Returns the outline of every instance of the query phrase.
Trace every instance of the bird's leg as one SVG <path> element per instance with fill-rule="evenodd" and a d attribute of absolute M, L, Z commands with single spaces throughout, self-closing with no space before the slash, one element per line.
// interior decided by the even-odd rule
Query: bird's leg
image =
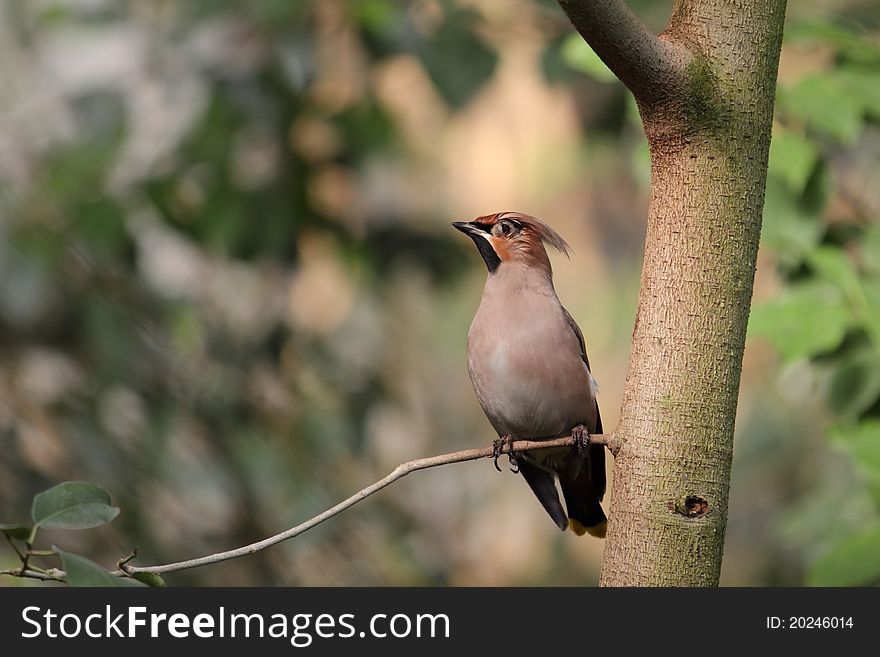
<path fill-rule="evenodd" d="M 517 473 L 519 472 L 517 457 L 512 447 L 514 440 L 509 434 L 493 440 L 493 464 L 500 473 L 501 469 L 497 462 L 499 457 L 503 454 L 506 446 L 510 464 L 514 467 L 510 468 L 512 472 Z"/>
<path fill-rule="evenodd" d="M 508 445 L 508 454 L 509 462 L 511 466 L 510 471 L 515 474 L 519 473 L 518 455 L 513 451 L 513 440 L 511 439 Z"/>
<path fill-rule="evenodd" d="M 508 435 L 497 438 L 493 442 L 493 463 L 496 469 L 501 473 L 501 469 L 497 462 L 499 457 L 503 452 L 504 447 L 506 442 L 510 440 L 510 436 Z"/>
<path fill-rule="evenodd" d="M 574 440 L 574 445 L 578 455 L 582 457 L 586 454 L 590 444 L 590 434 L 585 426 L 581 424 L 572 428 L 571 435 Z"/>

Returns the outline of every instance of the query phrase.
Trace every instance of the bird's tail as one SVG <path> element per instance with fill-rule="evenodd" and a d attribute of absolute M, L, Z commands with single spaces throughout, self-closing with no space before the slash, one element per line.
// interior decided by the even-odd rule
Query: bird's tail
<path fill-rule="evenodd" d="M 550 472 L 529 462 L 524 458 L 520 458 L 518 464 L 519 470 L 542 505 L 560 529 L 565 530 L 569 524 L 569 520 L 560 502 L 555 483 L 554 475 Z"/>
<path fill-rule="evenodd" d="M 599 538 L 605 538 L 607 527 L 607 518 L 600 504 L 605 488 L 604 446 L 592 445 L 589 450 L 589 456 L 579 468 L 573 468 L 574 476 L 568 477 L 566 472 L 560 472 L 560 485 L 566 505 L 569 519 L 568 525 L 578 536 L 586 533 Z M 572 459 L 581 458 L 576 455 L 572 455 Z"/>

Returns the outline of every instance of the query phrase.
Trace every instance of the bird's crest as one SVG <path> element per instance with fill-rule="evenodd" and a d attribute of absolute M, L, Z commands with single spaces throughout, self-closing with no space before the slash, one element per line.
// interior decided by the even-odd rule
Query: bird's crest
<path fill-rule="evenodd" d="M 533 216 L 519 212 L 507 211 L 479 217 L 474 221 L 485 224 L 491 225 L 503 219 L 507 219 L 518 223 L 530 229 L 546 244 L 553 248 L 567 257 L 570 257 L 572 250 L 568 243 L 554 230 L 550 226 Z"/>

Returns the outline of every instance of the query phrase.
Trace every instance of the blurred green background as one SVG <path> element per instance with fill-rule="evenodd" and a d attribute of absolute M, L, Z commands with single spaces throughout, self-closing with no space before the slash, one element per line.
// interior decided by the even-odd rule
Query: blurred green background
<path fill-rule="evenodd" d="M 473 395 L 466 373 L 465 340 L 486 272 L 471 243 L 449 228 L 449 222 L 501 210 L 525 211 L 549 221 L 575 248 L 572 260 L 554 258 L 558 294 L 584 330 L 607 428 L 617 423 L 636 301 L 649 183 L 648 152 L 631 97 L 573 32 L 555 2 L 532 0 L 295 0 L 223 1 L 9 0 L 0 3 L 0 522 L 27 519 L 32 494 L 66 479 L 93 481 L 109 489 L 123 513 L 111 526 L 87 532 L 45 531 L 41 538 L 109 565 L 138 545 L 144 565 L 178 560 L 248 543 L 308 518 L 411 458 L 490 443 L 494 436 Z M 780 72 L 765 220 L 739 410 L 729 523 L 722 580 L 725 585 L 872 584 L 880 577 L 880 2 L 803 0 L 790 2 Z M 480 461 L 418 473 L 293 541 L 233 562 L 167 576 L 172 585 L 594 585 L 603 542 L 559 533 L 520 479 Z M 662 30 L 672 2 L 631 3 L 653 30 Z M 0 567 L 16 566 L 15 554 L 0 544 Z M 6 577 L 0 586 L 26 584 Z"/>

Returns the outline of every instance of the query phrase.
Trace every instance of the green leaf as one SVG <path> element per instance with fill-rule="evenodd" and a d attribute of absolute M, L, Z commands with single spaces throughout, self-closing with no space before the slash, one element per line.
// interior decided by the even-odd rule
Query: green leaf
<path fill-rule="evenodd" d="M 873 419 L 861 421 L 851 437 L 848 448 L 857 467 L 864 477 L 868 492 L 873 498 L 876 505 L 880 505 L 880 421 Z"/>
<path fill-rule="evenodd" d="M 757 305 L 752 310 L 749 322 L 749 334 L 766 337 L 776 348 L 785 361 L 808 357 L 834 349 L 841 343 L 848 327 L 850 318 L 841 293 L 835 288 L 823 283 L 811 282 L 791 286 L 777 298 Z"/>
<path fill-rule="evenodd" d="M 131 578 L 129 577 L 118 577 L 111 575 L 115 581 L 112 586 L 119 587 L 126 587 L 137 588 L 148 587 L 149 585 Z"/>
<path fill-rule="evenodd" d="M 818 160 L 818 154 L 816 149 L 808 139 L 788 131 L 782 130 L 774 133 L 770 146 L 768 168 L 769 175 L 779 178 L 794 192 L 798 194 L 802 192 Z"/>
<path fill-rule="evenodd" d="M 72 229 L 78 239 L 88 251 L 90 257 L 95 259 L 102 264 L 110 264 L 122 258 L 128 242 L 122 210 L 115 203 L 103 197 L 97 200 L 82 201 L 73 211 L 74 217 Z"/>
<path fill-rule="evenodd" d="M 851 447 L 855 460 L 860 467 L 875 474 L 880 475 L 880 421 L 873 419 L 861 422 L 857 431 L 851 440 Z"/>
<path fill-rule="evenodd" d="M 818 242 L 824 229 L 820 221 L 817 213 L 808 211 L 793 199 L 790 191 L 779 178 L 771 177 L 767 182 L 761 239 L 762 245 L 773 249 L 781 262 L 790 266 L 797 266 L 807 253 L 811 251 Z"/>
<path fill-rule="evenodd" d="M 808 578 L 808 585 L 813 586 L 850 586 L 869 585 L 880 582 L 880 525 L 875 525 L 840 542 L 814 564 Z"/>
<path fill-rule="evenodd" d="M 615 75 L 586 43 L 579 34 L 573 33 L 563 42 L 560 53 L 564 62 L 573 69 L 589 76 L 600 82 L 609 82 L 618 80 Z"/>
<path fill-rule="evenodd" d="M 4 524 L 0 522 L 0 532 L 12 538 L 22 540 L 28 539 L 31 533 L 32 529 L 30 526 L 20 523 Z"/>
<path fill-rule="evenodd" d="M 880 399 L 880 354 L 869 348 L 861 348 L 850 351 L 838 364 L 831 377 L 829 392 L 829 404 L 838 414 L 847 417 L 857 417 L 870 408 Z"/>
<path fill-rule="evenodd" d="M 880 476 L 880 420 L 872 418 L 863 420 L 854 426 L 837 426 L 829 430 L 828 434 L 830 439 L 834 442 L 845 447 L 852 455 L 854 460 L 860 468 L 873 475 Z"/>
<path fill-rule="evenodd" d="M 119 509 L 110 505 L 111 499 L 109 493 L 99 486 L 84 482 L 65 482 L 39 494 L 34 497 L 32 509 L 32 517 L 36 526 L 45 528 L 86 529 L 96 527 L 110 522 L 118 515 Z"/>
<path fill-rule="evenodd" d="M 848 424 L 840 424 L 828 430 L 827 434 L 830 441 L 845 449 L 864 478 L 863 482 L 867 489 L 868 494 L 874 499 L 876 505 L 880 505 L 880 419 L 864 419 L 856 425 Z"/>
<path fill-rule="evenodd" d="M 870 31 L 861 29 L 857 32 L 849 28 L 822 19 L 814 21 L 793 22 L 791 26 L 786 25 L 786 31 L 785 38 L 788 43 L 803 42 L 818 44 L 823 47 L 830 47 L 851 61 L 865 63 L 875 63 L 880 55 L 880 51 L 872 41 L 870 35 Z"/>
<path fill-rule="evenodd" d="M 163 578 L 159 575 L 155 573 L 145 572 L 132 573 L 133 578 L 151 587 L 165 587 L 167 586 Z"/>
<path fill-rule="evenodd" d="M 873 224 L 867 228 L 860 244 L 861 262 L 863 269 L 874 276 L 880 277 L 880 224 Z"/>
<path fill-rule="evenodd" d="M 61 550 L 56 546 L 52 548 L 60 555 L 66 575 L 66 580 L 69 585 L 75 587 L 145 587 L 148 585 L 127 577 L 118 577 L 112 574 L 96 563 L 82 556 Z"/>
<path fill-rule="evenodd" d="M 864 295 L 865 303 L 865 326 L 872 338 L 875 345 L 880 349 L 880 278 L 874 277 L 867 277 L 860 280 Z"/>
<path fill-rule="evenodd" d="M 835 72 L 835 77 L 839 83 L 861 107 L 863 113 L 876 118 L 880 116 L 880 76 L 875 67 L 868 69 L 847 68 Z"/>
<path fill-rule="evenodd" d="M 873 303 L 868 288 L 874 282 L 869 279 L 863 279 L 857 270 L 852 258 L 842 249 L 823 245 L 808 256 L 808 263 L 818 276 L 838 287 L 845 296 L 853 314 L 854 323 L 864 328 L 870 337 L 880 348 L 880 306 Z"/>
<path fill-rule="evenodd" d="M 847 297 L 852 298 L 860 294 L 860 286 L 859 277 L 852 260 L 843 250 L 830 246 L 823 246 L 818 248 L 808 256 L 808 261 L 812 269 L 823 279 L 838 287 Z"/>
<path fill-rule="evenodd" d="M 499 58 L 479 34 L 480 17 L 478 13 L 468 8 L 459 8 L 449 4 L 442 25 L 428 38 L 418 42 L 416 54 L 436 89 L 449 105 L 457 108 L 467 103 L 483 88 L 494 72 Z"/>
<path fill-rule="evenodd" d="M 388 0 L 361 0 L 352 5 L 351 9 L 353 13 L 353 17 L 360 26 L 369 31 L 374 33 L 381 34 L 387 31 L 392 27 L 397 15 L 394 5 Z"/>
<path fill-rule="evenodd" d="M 816 74 L 805 77 L 793 88 L 780 90 L 784 105 L 788 112 L 803 119 L 809 127 L 826 134 L 846 144 L 854 144 L 862 126 L 862 108 L 860 103 L 848 93 L 846 88 L 836 79 L 825 74 Z"/>

